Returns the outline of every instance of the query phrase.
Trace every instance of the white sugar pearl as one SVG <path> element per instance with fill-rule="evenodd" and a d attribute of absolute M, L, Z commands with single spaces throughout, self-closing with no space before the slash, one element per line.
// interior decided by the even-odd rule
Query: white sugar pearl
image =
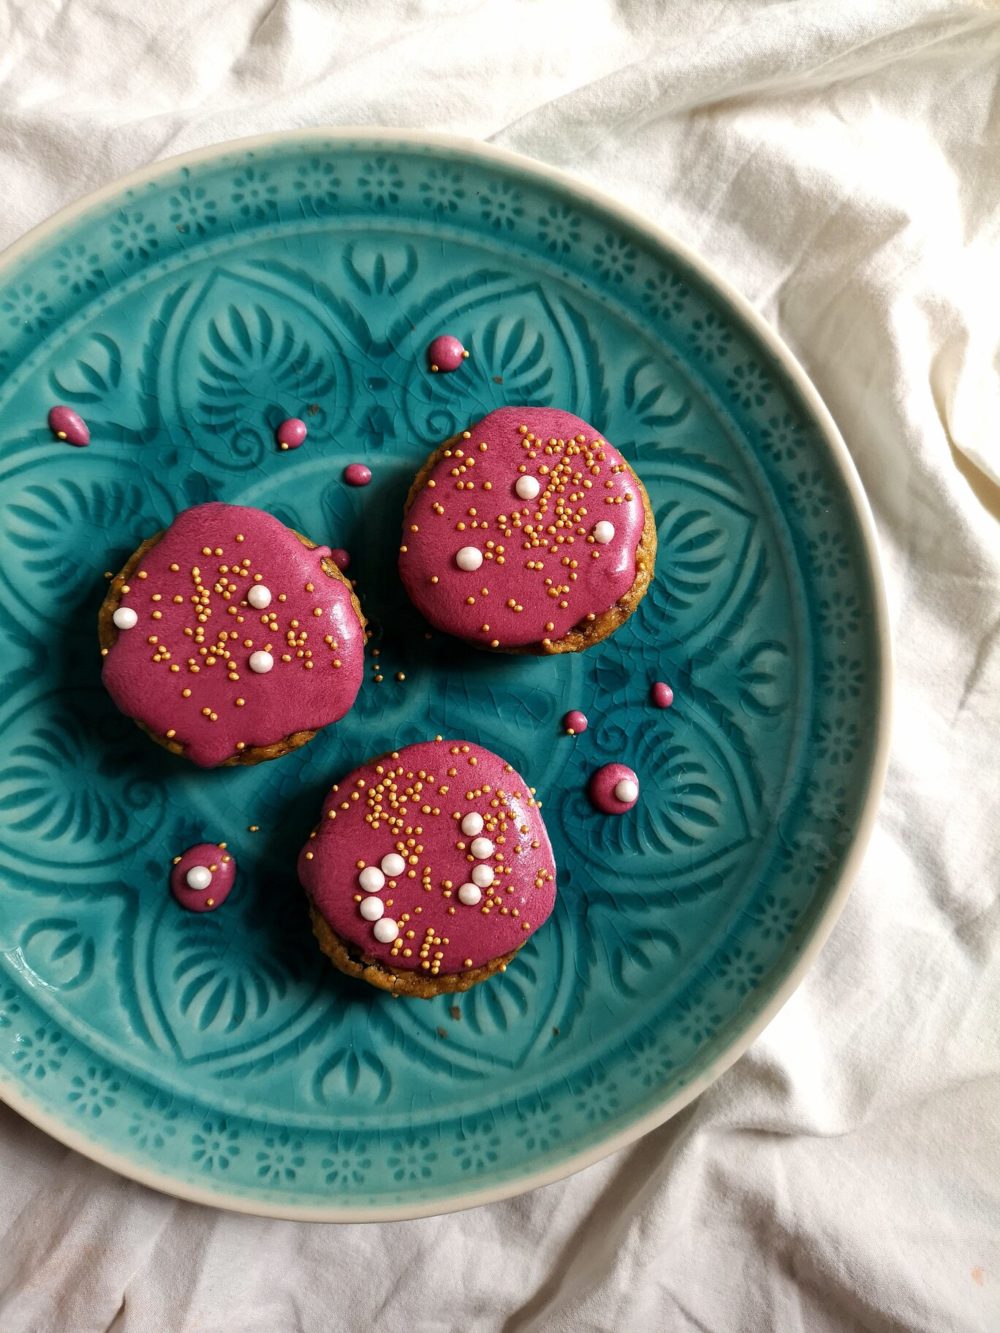
<path fill-rule="evenodd" d="M 212 881 L 212 874 L 206 866 L 193 866 L 187 871 L 186 882 L 189 888 L 198 891 L 207 889 Z"/>
<path fill-rule="evenodd" d="M 130 607 L 121 606 L 115 610 L 112 618 L 115 626 L 121 630 L 127 630 L 133 628 L 137 624 L 138 618 L 137 613 Z"/>
<path fill-rule="evenodd" d="M 249 660 L 249 666 L 252 671 L 258 674 L 265 674 L 271 671 L 274 665 L 274 659 L 271 653 L 263 650 L 258 650 L 251 654 Z"/>
<path fill-rule="evenodd" d="M 382 900 L 376 897 L 370 896 L 363 899 L 360 904 L 360 912 L 362 917 L 368 921 L 377 921 L 383 916 L 385 909 Z"/>
<path fill-rule="evenodd" d="M 461 820 L 461 830 L 466 836 L 473 837 L 480 833 L 484 826 L 484 821 L 482 816 L 476 812 L 470 812 Z"/>
<path fill-rule="evenodd" d="M 462 571 L 473 572 L 479 569 L 483 563 L 483 554 L 477 547 L 467 546 L 460 549 L 457 553 L 455 559 L 457 565 Z"/>
<path fill-rule="evenodd" d="M 475 906 L 481 901 L 482 895 L 480 889 L 476 884 L 467 882 L 461 885 L 457 894 L 459 900 L 463 905 L 470 906 Z"/>
<path fill-rule="evenodd" d="M 258 610 L 262 610 L 268 607 L 272 600 L 272 595 L 269 589 L 262 584 L 254 584 L 249 590 L 247 594 L 247 600 L 250 606 Z"/>
<path fill-rule="evenodd" d="M 398 936 L 399 932 L 399 928 L 397 924 L 394 920 L 384 917 L 375 923 L 373 929 L 373 933 L 376 939 L 381 943 L 387 944 L 393 942 Z"/>
<path fill-rule="evenodd" d="M 630 779 L 622 779 L 615 785 L 614 794 L 617 800 L 623 803 L 629 803 L 633 802 L 637 799 L 639 792 L 638 784 Z"/>
<path fill-rule="evenodd" d="M 611 542 L 615 535 L 615 529 L 613 524 L 606 520 L 601 520 L 593 527 L 593 535 L 596 542 L 600 544 L 607 544 Z"/>
<path fill-rule="evenodd" d="M 397 853 L 393 852 L 383 857 L 381 861 L 381 869 L 387 877 L 394 878 L 403 874 L 406 864 L 402 856 Z"/>
<path fill-rule="evenodd" d="M 487 838 L 481 837 L 477 837 L 471 842 L 470 851 L 474 857 L 481 860 L 492 856 L 494 849 L 493 843 Z"/>
<path fill-rule="evenodd" d="M 526 475 L 522 475 L 518 479 L 515 485 L 515 491 L 519 498 L 529 501 L 535 499 L 539 494 L 541 487 L 539 481 L 534 476 Z"/>
<path fill-rule="evenodd" d="M 479 864 L 474 867 L 471 873 L 471 878 L 474 884 L 481 888 L 489 887 L 494 882 L 494 871 L 489 865 L 483 864 Z"/>
<path fill-rule="evenodd" d="M 385 876 L 377 866 L 366 866 L 360 873 L 358 878 L 360 886 L 366 893 L 378 893 L 385 885 Z"/>

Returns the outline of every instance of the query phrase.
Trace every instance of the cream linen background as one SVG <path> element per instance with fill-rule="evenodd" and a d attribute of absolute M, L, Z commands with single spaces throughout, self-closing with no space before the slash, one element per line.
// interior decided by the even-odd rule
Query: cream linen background
<path fill-rule="evenodd" d="M 157 158 L 235 136 L 316 123 L 415 126 L 482 137 L 574 171 L 665 224 L 714 263 L 781 332 L 810 373 L 842 429 L 866 485 L 882 540 L 896 644 L 898 685 L 891 774 L 878 828 L 844 916 L 804 985 L 746 1057 L 678 1119 L 576 1178 L 471 1214 L 393 1225 L 341 1227 L 258 1221 L 172 1201 L 88 1163 L 0 1107 L 0 1328 L 5 1333 L 100 1330 L 563 1330 L 984 1330 L 1000 1328 L 1000 824 L 997 746 L 1000 687 L 1000 9 L 940 3 L 736 3 L 415 0 L 395 5 L 362 0 L 8 0 L 0 5 L 0 241 L 6 243 L 78 195 Z"/>

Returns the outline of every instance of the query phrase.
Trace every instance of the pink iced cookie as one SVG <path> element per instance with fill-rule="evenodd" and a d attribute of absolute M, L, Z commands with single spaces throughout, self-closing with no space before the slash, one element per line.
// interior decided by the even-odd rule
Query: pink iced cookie
<path fill-rule="evenodd" d="M 500 757 L 472 743 L 439 739 L 406 747 L 364 765 L 330 789 L 319 824 L 300 855 L 297 870 L 312 904 L 315 931 L 323 949 L 340 969 L 390 991 L 424 996 L 465 989 L 500 969 L 551 914 L 556 892 L 554 857 L 532 788 Z"/>
<path fill-rule="evenodd" d="M 224 844 L 201 843 L 191 847 L 173 861 L 170 879 L 171 892 L 180 905 L 193 912 L 207 912 L 221 906 L 232 891 L 236 875 L 236 863 Z"/>
<path fill-rule="evenodd" d="M 583 420 L 557 409 L 517 407 L 497 410 L 435 452 L 418 474 L 407 502 L 399 561 L 401 578 L 414 604 L 433 625 L 481 647 L 514 652 L 558 653 L 586 648 L 616 630 L 639 604 L 652 576 L 656 544 L 655 525 L 642 484 L 619 453 Z"/>
<path fill-rule="evenodd" d="M 211 503 L 183 511 L 164 532 L 144 543 L 113 582 L 99 614 L 104 683 L 118 707 L 167 747 L 205 768 L 274 758 L 310 740 L 316 730 L 342 717 L 354 703 L 363 675 L 364 619 L 350 585 L 334 564 L 329 548 L 311 546 L 272 516 L 257 509 Z"/>

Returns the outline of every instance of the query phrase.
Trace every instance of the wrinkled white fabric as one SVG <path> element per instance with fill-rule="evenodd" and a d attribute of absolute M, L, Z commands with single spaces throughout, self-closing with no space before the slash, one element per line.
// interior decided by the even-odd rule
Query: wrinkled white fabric
<path fill-rule="evenodd" d="M 338 1227 L 254 1220 L 177 1202 L 111 1175 L 0 1108 L 0 1326 L 6 1333 L 282 1329 L 631 1330 L 983 1330 L 1000 1328 L 1000 848 L 997 757 L 1000 686 L 1000 10 L 924 0 L 705 0 L 533 0 L 340 0 L 10 0 L 0 8 L 0 241 L 6 243 L 78 195 L 157 158 L 235 136 L 317 123 L 415 126 L 482 137 L 572 170 L 662 222 L 712 261 L 779 330 L 805 365 L 842 429 L 869 493 L 883 546 L 899 674 L 891 769 L 878 828 L 844 916 L 801 989 L 743 1059 L 678 1119 L 577 1177 L 471 1214 L 390 1225 Z"/>

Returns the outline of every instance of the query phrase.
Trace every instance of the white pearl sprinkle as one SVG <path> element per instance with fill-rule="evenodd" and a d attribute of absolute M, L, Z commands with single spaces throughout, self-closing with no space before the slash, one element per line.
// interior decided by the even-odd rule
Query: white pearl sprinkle
<path fill-rule="evenodd" d="M 262 584 L 254 584 L 249 590 L 247 594 L 247 600 L 250 606 L 258 610 L 262 610 L 269 606 L 272 600 L 272 595 L 269 589 Z"/>
<path fill-rule="evenodd" d="M 594 525 L 593 532 L 593 536 L 596 542 L 600 544 L 607 544 L 611 542 L 615 535 L 615 529 L 613 524 L 606 520 L 601 520 Z"/>
<path fill-rule="evenodd" d="M 130 607 L 121 606 L 114 611 L 112 619 L 115 626 L 121 630 L 127 630 L 133 628 L 137 624 L 138 618 L 137 613 Z"/>
<path fill-rule="evenodd" d="M 480 890 L 476 884 L 467 882 L 461 885 L 457 894 L 459 900 L 463 905 L 470 906 L 475 906 L 481 901 L 482 895 Z"/>
<path fill-rule="evenodd" d="M 467 546 L 460 549 L 455 556 L 456 565 L 462 570 L 468 572 L 473 572 L 479 569 L 483 563 L 483 554 L 477 547 Z"/>
<path fill-rule="evenodd" d="M 360 873 L 358 878 L 360 886 L 366 893 L 377 893 L 385 886 L 385 876 L 377 866 L 366 866 Z"/>
<path fill-rule="evenodd" d="M 494 849 L 494 845 L 488 838 L 482 837 L 477 837 L 471 842 L 470 850 L 473 856 L 477 859 L 481 860 L 492 856 Z"/>
<path fill-rule="evenodd" d="M 617 800 L 626 804 L 634 802 L 637 798 L 639 793 L 639 788 L 637 783 L 630 779 L 622 779 L 614 786 L 614 794 Z"/>
<path fill-rule="evenodd" d="M 198 865 L 190 868 L 186 874 L 186 881 L 188 888 L 198 891 L 206 890 L 212 882 L 212 874 L 207 867 Z"/>
<path fill-rule="evenodd" d="M 470 812 L 461 820 L 461 830 L 466 836 L 473 837 L 479 834 L 482 830 L 484 826 L 484 821 L 482 816 L 476 812 Z"/>
<path fill-rule="evenodd" d="M 362 917 L 368 921 L 377 921 L 383 916 L 385 909 L 382 900 L 376 897 L 370 896 L 363 899 L 360 904 L 360 912 Z"/>
<path fill-rule="evenodd" d="M 494 882 L 494 871 L 489 865 L 483 864 L 478 864 L 473 869 L 471 873 L 471 878 L 474 884 L 481 888 L 489 887 Z"/>
<path fill-rule="evenodd" d="M 519 498 L 528 501 L 535 499 L 539 494 L 541 487 L 539 481 L 534 476 L 526 475 L 522 475 L 518 479 L 515 485 L 515 491 Z"/>
<path fill-rule="evenodd" d="M 394 878 L 403 874 L 406 864 L 402 856 L 397 853 L 393 852 L 383 857 L 381 861 L 381 869 L 387 877 Z"/>
<path fill-rule="evenodd" d="M 274 665 L 274 659 L 271 653 L 263 650 L 257 650 L 250 655 L 249 662 L 249 666 L 252 671 L 258 674 L 265 674 L 271 671 Z"/>
<path fill-rule="evenodd" d="M 399 932 L 399 928 L 397 924 L 394 920 L 384 917 L 375 923 L 373 929 L 373 933 L 377 941 L 385 944 L 390 943 L 398 937 Z"/>

